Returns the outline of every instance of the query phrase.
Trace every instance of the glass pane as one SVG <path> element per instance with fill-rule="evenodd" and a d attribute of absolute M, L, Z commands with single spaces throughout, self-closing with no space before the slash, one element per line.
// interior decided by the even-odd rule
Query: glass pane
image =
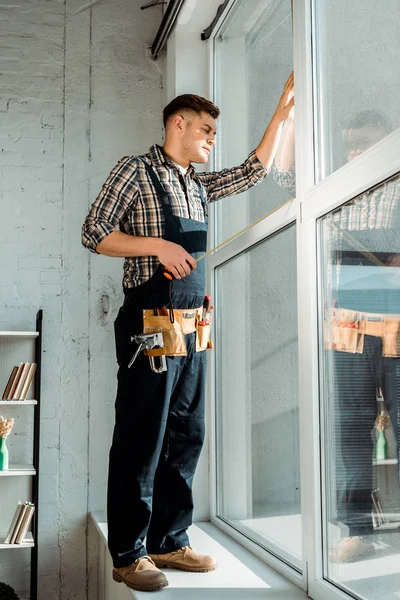
<path fill-rule="evenodd" d="M 217 36 L 215 43 L 216 65 L 216 101 L 222 110 L 218 122 L 218 142 L 216 150 L 219 154 L 222 169 L 241 164 L 252 150 L 257 147 L 275 110 L 285 83 L 292 70 L 292 29 L 290 0 L 244 0 L 237 3 L 227 19 L 221 34 Z M 289 195 L 277 185 L 271 175 L 260 184 L 237 196 L 221 200 L 218 204 L 218 238 L 222 240 L 259 218 L 288 199 Z"/>
<path fill-rule="evenodd" d="M 300 570 L 301 546 L 301 533 L 299 457 L 297 329 L 296 282 L 296 228 L 292 225 L 219 267 L 216 273 L 218 313 L 217 374 L 217 389 L 218 515 L 247 536 Z"/>
<path fill-rule="evenodd" d="M 316 49 L 315 53 L 316 69 L 319 172 L 317 178 L 321 180 L 375 144 L 400 125 L 400 113 L 398 99 L 400 88 L 400 80 L 398 76 L 398 66 L 400 51 L 400 5 L 398 0 L 386 0 L 382 5 L 374 0 L 336 0 L 332 2 L 325 0 L 314 0 Z"/>
<path fill-rule="evenodd" d="M 366 600 L 393 600 L 400 597 L 400 502 L 399 469 L 400 393 L 400 177 L 396 177 L 367 192 L 321 219 L 319 226 L 320 267 L 322 278 L 320 301 L 324 335 L 321 347 L 323 433 L 325 506 L 324 535 L 325 577 Z"/>

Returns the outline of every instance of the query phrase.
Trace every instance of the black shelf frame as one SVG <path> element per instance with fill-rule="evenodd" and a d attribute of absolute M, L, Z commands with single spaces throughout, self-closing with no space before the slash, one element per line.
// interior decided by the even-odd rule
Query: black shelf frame
<path fill-rule="evenodd" d="M 34 408 L 33 452 L 33 464 L 36 474 L 32 478 L 32 501 L 35 507 L 35 510 L 32 522 L 33 546 L 31 550 L 30 592 L 30 600 L 37 600 L 38 596 L 38 533 L 39 511 L 39 485 L 40 463 L 40 428 L 41 422 L 40 418 L 41 408 L 41 373 L 42 351 L 42 336 L 43 310 L 41 309 L 37 312 L 36 319 L 36 332 L 38 332 L 35 342 L 35 360 L 37 367 L 35 377 L 35 399 L 38 401 Z"/>

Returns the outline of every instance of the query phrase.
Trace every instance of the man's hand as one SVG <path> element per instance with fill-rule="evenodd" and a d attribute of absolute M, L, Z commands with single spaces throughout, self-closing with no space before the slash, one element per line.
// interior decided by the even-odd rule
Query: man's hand
<path fill-rule="evenodd" d="M 156 256 L 161 263 L 171 272 L 176 279 L 180 279 L 190 274 L 191 270 L 196 268 L 197 264 L 194 258 L 181 246 L 158 237 L 134 236 L 118 231 L 113 231 L 103 239 L 96 248 L 96 251 L 101 254 L 114 257 L 129 257 Z"/>
<path fill-rule="evenodd" d="M 391 255 L 387 261 L 386 266 L 397 267 L 399 267 L 400 265 L 400 254 L 396 253 L 395 253 Z"/>
<path fill-rule="evenodd" d="M 265 168 L 269 170 L 274 160 L 282 133 L 283 123 L 287 120 L 294 105 L 294 74 L 292 72 L 287 81 L 275 112 L 268 126 L 260 143 L 256 149 L 256 155 Z"/>
<path fill-rule="evenodd" d="M 166 240 L 162 240 L 162 244 L 157 257 L 161 264 L 169 270 L 176 279 L 181 279 L 190 274 L 192 269 L 196 269 L 197 265 L 196 261 L 182 246 Z"/>
<path fill-rule="evenodd" d="M 294 106 L 294 73 L 292 72 L 289 77 L 286 83 L 281 97 L 279 101 L 273 118 L 280 122 L 286 121 L 289 117 L 292 109 Z"/>

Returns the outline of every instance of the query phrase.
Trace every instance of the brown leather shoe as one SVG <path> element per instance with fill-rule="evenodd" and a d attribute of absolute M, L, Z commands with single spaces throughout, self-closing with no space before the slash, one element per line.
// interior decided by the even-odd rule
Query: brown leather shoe
<path fill-rule="evenodd" d="M 185 571 L 196 572 L 208 572 L 216 569 L 217 565 L 216 560 L 210 556 L 201 555 L 194 552 L 190 546 L 186 546 L 176 551 L 165 554 L 149 555 L 158 568 L 174 568 Z"/>
<path fill-rule="evenodd" d="M 359 536 L 352 536 L 350 537 L 342 538 L 334 548 L 330 549 L 329 554 L 329 561 L 337 563 L 348 563 L 360 561 L 370 558 L 375 554 L 375 548 L 373 543 L 367 541 L 363 538 Z"/>
<path fill-rule="evenodd" d="M 117 582 L 122 582 L 130 588 L 139 591 L 153 591 L 168 586 L 168 581 L 164 574 L 157 568 L 149 556 L 145 556 L 138 559 L 128 567 L 116 568 L 113 569 L 113 579 Z"/>

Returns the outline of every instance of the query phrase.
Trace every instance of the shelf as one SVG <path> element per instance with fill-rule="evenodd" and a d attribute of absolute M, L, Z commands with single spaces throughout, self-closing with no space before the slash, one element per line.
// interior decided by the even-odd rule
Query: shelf
<path fill-rule="evenodd" d="M 11 337 L 27 338 L 31 338 L 31 339 L 35 338 L 39 336 L 39 332 L 9 331 L 0 331 L 0 337 L 8 337 L 13 338 Z"/>
<path fill-rule="evenodd" d="M 27 399 L 0 400 L 0 413 L 5 413 L 9 416 L 22 417 L 23 410 L 16 409 L 17 406 L 21 407 L 29 418 L 27 422 L 23 422 L 21 435 L 29 433 L 26 442 L 32 442 L 32 452 L 26 456 L 14 457 L 7 470 L 0 471 L 0 512 L 5 514 L 6 504 L 15 503 L 15 495 L 20 493 L 19 489 L 26 489 L 24 493 L 34 506 L 38 506 L 39 483 L 40 444 L 41 402 L 40 392 L 41 384 L 42 344 L 43 309 L 39 309 L 36 314 L 36 323 L 27 326 L 33 330 L 23 330 L 24 324 L 3 323 L 4 328 L 14 328 L 14 331 L 0 329 L 0 352 L 2 360 L 0 376 L 4 389 L 9 386 L 11 372 L 15 373 L 13 365 L 20 365 L 22 361 L 36 364 L 36 373 L 31 383 L 34 387 L 25 395 Z M 40 545 L 36 533 L 38 526 L 38 517 L 36 511 L 32 527 L 33 532 L 27 532 L 25 539 L 21 544 L 5 544 L 6 536 L 3 527 L 7 525 L 2 518 L 2 527 L 0 533 L 0 556 L 7 550 L 13 550 L 24 549 L 26 562 L 23 573 L 30 574 L 30 580 L 21 596 L 25 600 L 38 600 L 38 550 Z M 8 526 L 10 528 L 16 517 L 21 515 L 20 509 L 9 506 L 10 511 L 14 510 L 14 515 Z M 16 394 L 14 389 L 13 396 L 21 396 L 21 394 Z M 9 574 L 13 576 L 14 566 Z M 18 460 L 26 462 L 18 465 Z M 16 580 L 19 574 L 15 569 Z"/>
<path fill-rule="evenodd" d="M 0 470 L 0 477 L 21 476 L 32 476 L 36 474 L 35 468 L 31 465 L 11 465 L 8 470 Z"/>
<path fill-rule="evenodd" d="M 11 405 L 25 406 L 28 405 L 37 405 L 37 400 L 23 400 L 25 401 L 17 400 L 0 400 L 0 405 L 4 406 Z"/>
<path fill-rule="evenodd" d="M 374 460 L 373 459 L 373 464 L 376 465 L 394 465 L 398 464 L 398 459 L 394 458 L 390 459 Z"/>
<path fill-rule="evenodd" d="M 0 549 L 19 549 L 30 548 L 34 547 L 33 537 L 31 532 L 28 532 L 26 536 L 26 541 L 20 544 L 8 544 L 0 543 Z M 1 542 L 5 539 L 5 535 L 1 535 L 3 536 L 0 536 L 0 542 Z"/>
<path fill-rule="evenodd" d="M 388 522 L 390 523 L 385 523 L 380 525 L 380 526 L 374 528 L 374 531 L 385 530 L 396 530 L 400 529 L 400 523 L 398 522 Z"/>

